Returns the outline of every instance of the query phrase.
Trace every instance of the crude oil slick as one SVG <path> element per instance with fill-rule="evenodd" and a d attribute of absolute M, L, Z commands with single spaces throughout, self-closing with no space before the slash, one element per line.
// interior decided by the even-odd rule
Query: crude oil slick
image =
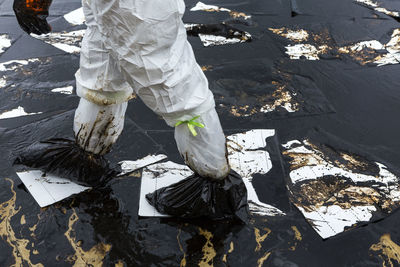
<path fill-rule="evenodd" d="M 400 35 L 398 17 L 400 6 L 396 1 L 383 0 L 373 1 L 324 0 L 316 1 L 209 1 L 187 0 L 184 19 L 190 43 L 213 91 L 225 133 L 229 140 L 229 157 L 234 168 L 243 175 L 250 195 L 252 213 L 249 225 L 239 226 L 224 222 L 184 221 L 174 218 L 138 217 L 141 181 L 158 174 L 157 179 L 174 171 L 171 167 L 185 168 L 173 140 L 173 132 L 136 97 L 130 101 L 122 136 L 108 157 L 112 163 L 121 165 L 123 173 L 113 178 L 104 188 L 87 190 L 41 209 L 11 166 L 14 156 L 34 141 L 56 137 L 72 138 L 72 118 L 78 102 L 75 92 L 74 74 L 79 66 L 79 51 L 85 28 L 81 0 L 54 1 L 49 20 L 55 32 L 44 36 L 26 36 L 18 29 L 12 11 L 12 1 L 1 1 L 0 8 L 0 114 L 0 171 L 1 263 L 6 266 L 19 265 L 46 266 L 77 266 L 89 264 L 101 266 L 319 266 L 395 266 L 400 264 L 398 228 L 399 214 L 396 210 L 399 200 L 397 183 L 400 155 L 398 114 L 400 114 L 399 41 Z M 323 134 L 309 135 L 309 129 L 321 128 L 335 137 L 320 138 Z"/>

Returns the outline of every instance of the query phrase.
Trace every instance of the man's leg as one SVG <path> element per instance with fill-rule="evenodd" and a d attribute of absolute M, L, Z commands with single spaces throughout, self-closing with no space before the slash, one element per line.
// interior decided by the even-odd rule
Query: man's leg
<path fill-rule="evenodd" d="M 90 4 L 94 20 L 100 32 L 104 47 L 109 51 L 112 58 L 118 59 L 118 65 L 125 79 L 147 106 L 163 117 L 167 124 L 175 128 L 175 137 L 179 150 L 186 162 L 196 174 L 174 185 L 162 189 L 148 196 L 148 200 L 160 211 L 183 217 L 200 217 L 205 216 L 217 219 L 236 218 L 246 221 L 248 208 L 246 189 L 242 180 L 237 174 L 231 174 L 227 158 L 225 138 L 215 108 L 215 103 L 206 78 L 196 61 L 191 47 L 187 40 L 186 32 L 182 19 L 185 8 L 183 0 L 92 0 Z"/>
<path fill-rule="evenodd" d="M 229 168 L 226 156 L 225 138 L 215 108 L 214 98 L 208 87 L 208 81 L 196 61 L 191 47 L 187 40 L 186 31 L 182 19 L 185 8 L 183 1 L 179 0 L 98 0 L 91 2 L 90 6 L 94 14 L 94 19 L 101 33 L 105 46 L 112 54 L 114 58 L 118 58 L 121 71 L 127 81 L 147 106 L 164 118 L 167 124 L 173 127 L 180 121 L 188 121 L 199 115 L 198 121 L 204 124 L 205 128 L 197 128 L 198 135 L 194 137 L 188 130 L 186 122 L 175 128 L 175 135 L 179 150 L 188 165 L 196 172 L 204 176 L 223 179 L 228 173 Z"/>
<path fill-rule="evenodd" d="M 90 5 L 88 0 L 83 0 L 83 8 L 85 13 L 87 28 L 82 44 L 80 63 L 80 68 L 76 74 L 77 89 L 77 93 L 81 98 L 79 105 L 75 113 L 74 124 L 74 129 L 76 141 L 82 149 L 92 153 L 102 155 L 108 152 L 121 133 L 124 125 L 124 118 L 127 106 L 127 102 L 131 96 L 133 92 L 132 88 L 128 85 L 120 71 L 119 63 L 104 46 L 104 38 L 100 32 Z"/>
<path fill-rule="evenodd" d="M 110 167 L 108 161 L 101 156 L 109 151 L 121 133 L 124 125 L 124 118 L 128 100 L 132 95 L 133 90 L 125 80 L 119 68 L 118 63 L 104 46 L 102 37 L 95 22 L 91 8 L 86 1 L 82 1 L 88 28 L 84 37 L 81 51 L 80 70 L 76 73 L 77 93 L 81 98 L 79 105 L 75 112 L 74 124 L 75 140 L 55 139 L 37 142 L 28 147 L 18 158 L 15 162 L 29 167 L 38 168 L 48 173 L 52 173 L 85 185 L 95 186 L 102 185 L 118 173 L 116 169 Z"/>

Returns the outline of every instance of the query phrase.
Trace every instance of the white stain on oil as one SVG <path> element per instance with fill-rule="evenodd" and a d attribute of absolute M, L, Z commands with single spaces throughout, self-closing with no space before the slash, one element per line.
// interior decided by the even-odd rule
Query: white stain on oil
<path fill-rule="evenodd" d="M 391 11 L 385 8 L 381 7 L 380 7 L 378 3 L 371 0 L 355 0 L 355 2 L 363 4 L 373 9 L 378 12 L 383 13 L 390 16 L 395 17 L 396 17 L 400 18 L 400 13 L 397 11 Z"/>
<path fill-rule="evenodd" d="M 37 62 L 40 60 L 37 58 L 30 58 L 32 59 L 22 60 L 13 60 L 1 63 L 0 64 L 0 71 L 5 72 L 3 71 L 8 71 L 15 70 L 23 66 L 25 66 L 29 64 L 30 63 Z"/>
<path fill-rule="evenodd" d="M 296 42 L 305 41 L 309 38 L 309 33 L 303 29 L 293 30 L 283 27 L 281 28 L 269 28 L 270 31 L 281 36 Z"/>
<path fill-rule="evenodd" d="M 303 214 L 308 220 L 312 221 L 313 227 L 318 233 L 322 238 L 328 238 L 332 236 L 336 235 L 344 231 L 346 227 L 350 227 L 359 222 L 368 221 L 372 218 L 372 214 L 376 211 L 376 207 L 372 206 L 353 206 L 349 208 L 344 208 L 337 205 L 332 205 L 328 206 L 315 207 L 315 211 L 307 211 L 300 206 L 297 206 Z"/>
<path fill-rule="evenodd" d="M 343 47 L 339 48 L 339 51 L 347 52 L 348 50 L 355 51 L 359 52 L 367 48 L 378 50 L 384 49 L 385 47 L 383 44 L 376 40 L 372 40 L 370 41 L 365 41 L 359 42 L 353 45 Z"/>
<path fill-rule="evenodd" d="M 230 44 L 243 43 L 249 41 L 252 37 L 250 33 L 246 32 L 243 33 L 236 31 L 232 33 L 233 37 L 226 37 L 217 35 L 207 34 L 203 34 L 199 33 L 198 35 L 200 39 L 205 47 L 212 46 L 217 46 Z M 196 27 L 202 26 L 202 24 L 185 24 L 186 31 L 187 30 L 191 30 Z"/>
<path fill-rule="evenodd" d="M 390 211 L 395 203 L 400 202 L 400 188 L 398 184 L 399 178 L 389 171 L 386 166 L 378 162 L 370 162 L 376 165 L 376 174 L 362 174 L 354 166 L 361 168 L 368 166 L 366 162 L 354 156 L 338 151 L 337 156 L 342 157 L 343 161 L 328 159 L 320 148 L 309 141 L 293 140 L 281 146 L 286 150 L 282 153 L 291 158 L 289 176 L 293 184 L 300 183 L 300 190 L 295 198 L 294 203 L 322 238 L 328 238 L 346 230 L 346 227 L 353 227 L 356 223 L 370 221 L 378 205 L 381 209 Z M 334 177 L 337 185 L 333 183 L 325 184 L 321 178 Z M 352 183 L 346 187 L 340 187 L 345 181 Z"/>
<path fill-rule="evenodd" d="M 231 44 L 242 43 L 247 42 L 250 38 L 251 40 L 251 35 L 247 32 L 246 31 L 244 37 L 240 32 L 236 32 L 233 34 L 237 36 L 237 38 L 228 38 L 223 36 L 204 34 L 199 34 L 199 37 L 205 47 L 211 46 L 215 46 Z"/>
<path fill-rule="evenodd" d="M 6 82 L 5 76 L 4 76 L 0 78 L 0 88 L 2 88 L 6 86 L 7 84 L 7 80 Z"/>
<path fill-rule="evenodd" d="M 400 29 L 395 29 L 392 34 L 391 36 L 391 40 L 385 45 L 385 49 L 388 51 L 388 54 L 382 56 L 378 56 L 375 60 L 375 63 L 379 66 L 381 66 L 393 64 L 399 64 L 400 62 Z"/>
<path fill-rule="evenodd" d="M 149 155 L 141 159 L 135 160 L 136 161 L 131 161 L 127 160 L 119 162 L 120 165 L 122 170 L 119 176 L 124 175 L 128 173 L 130 173 L 147 166 L 154 164 L 163 160 L 167 159 L 167 156 L 162 154 L 158 154 L 160 155 Z"/>
<path fill-rule="evenodd" d="M 252 176 L 255 174 L 267 174 L 272 168 L 272 162 L 269 153 L 264 149 L 267 147 L 266 138 L 271 137 L 275 135 L 275 130 L 270 130 L 258 129 L 232 135 L 227 137 L 228 157 L 231 168 L 239 174 L 241 175 L 246 186 L 248 194 L 248 200 L 249 208 L 251 213 L 263 216 L 269 216 L 284 215 L 284 213 L 278 209 L 270 205 L 260 201 L 253 185 L 252 184 Z"/>
<path fill-rule="evenodd" d="M 198 2 L 194 7 L 189 10 L 192 11 L 200 11 L 217 12 L 223 11 L 227 12 L 229 12 L 232 10 L 224 8 L 213 5 L 208 5 L 201 2 Z"/>
<path fill-rule="evenodd" d="M 10 35 L 4 34 L 0 34 L 0 54 L 1 54 L 6 51 L 4 50 L 11 46 L 11 40 L 9 36 Z"/>
<path fill-rule="evenodd" d="M 81 42 L 86 30 L 78 30 L 76 31 L 68 32 L 54 33 L 50 33 L 45 35 L 41 35 L 31 34 L 31 36 L 35 38 L 43 41 L 55 47 L 68 53 L 74 53 L 76 54 L 80 52 Z"/>
<path fill-rule="evenodd" d="M 289 45 L 285 47 L 286 49 L 286 54 L 288 54 L 291 59 L 301 59 L 303 58 L 309 60 L 318 60 L 320 59 L 319 55 L 324 53 L 329 47 L 327 45 L 317 46 L 319 47 L 309 44 L 296 44 L 294 45 Z"/>
<path fill-rule="evenodd" d="M 66 20 L 72 25 L 81 25 L 85 23 L 85 18 L 82 6 L 81 8 L 75 10 L 68 13 L 64 15 L 65 20 Z"/>
<path fill-rule="evenodd" d="M 339 47 L 331 47 L 324 44 L 320 45 L 307 43 L 302 43 L 292 44 L 285 46 L 287 55 L 292 59 L 296 60 L 300 59 L 313 60 L 320 60 L 320 55 L 332 52 L 339 55 L 342 54 L 348 55 L 362 64 L 373 63 L 378 66 L 382 66 L 392 64 L 400 64 L 400 29 L 395 29 L 392 34 L 389 42 L 385 45 L 377 40 L 367 40 Z M 308 32 L 302 29 L 300 30 L 292 30 L 283 27 L 278 29 L 268 28 L 274 33 L 284 37 L 294 42 L 302 42 L 308 40 L 310 35 Z"/>
<path fill-rule="evenodd" d="M 379 168 L 379 175 L 376 176 L 357 173 L 336 166 L 321 156 L 321 152 L 315 149 L 308 148 L 303 145 L 288 149 L 283 153 L 293 155 L 297 154 L 297 157 L 302 157 L 302 160 L 307 161 L 307 164 L 291 171 L 290 176 L 292 182 L 296 183 L 308 180 L 313 180 L 325 177 L 326 176 L 340 176 L 349 178 L 354 182 L 375 182 L 387 184 L 397 183 L 398 179 L 394 174 L 388 171 L 386 166 L 377 162 L 376 163 Z M 307 145 L 309 144 L 306 139 L 302 142 Z M 289 147 L 286 143 L 284 146 Z M 295 142 L 291 144 L 298 144 Z"/>
<path fill-rule="evenodd" d="M 219 7 L 215 5 L 208 5 L 201 2 L 198 2 L 194 7 L 189 10 L 192 11 L 197 11 L 216 12 L 227 12 L 234 18 L 242 18 L 246 19 L 246 20 L 251 18 L 251 16 L 246 14 L 242 12 L 233 11 L 229 9 L 221 7 Z"/>
<path fill-rule="evenodd" d="M 295 112 L 299 110 L 299 103 L 295 102 L 292 97 L 296 94 L 287 90 L 285 85 L 280 84 L 276 82 L 272 82 L 277 86 L 277 89 L 272 95 L 275 99 L 273 103 L 269 104 L 265 104 L 262 108 L 261 106 L 260 112 L 266 113 L 271 112 L 275 110 L 279 107 L 284 108 L 287 112 L 291 113 Z"/>
<path fill-rule="evenodd" d="M 33 115 L 42 114 L 42 112 L 33 113 L 29 113 L 25 112 L 24 108 L 20 106 L 12 110 L 3 112 L 4 113 L 0 113 L 0 119 L 5 119 L 14 118 L 18 117 L 25 116 Z"/>
<path fill-rule="evenodd" d="M 66 86 L 68 87 L 55 88 L 51 90 L 51 92 L 64 94 L 71 95 L 73 92 L 73 86 Z"/>

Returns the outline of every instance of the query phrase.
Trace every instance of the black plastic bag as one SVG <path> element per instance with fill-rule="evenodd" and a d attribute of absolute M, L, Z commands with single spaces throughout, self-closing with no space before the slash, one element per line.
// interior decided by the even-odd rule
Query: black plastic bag
<path fill-rule="evenodd" d="M 57 138 L 44 141 L 36 142 L 24 149 L 20 155 L 14 160 L 14 165 L 21 165 L 42 170 L 43 172 L 53 174 L 63 178 L 66 178 L 81 185 L 95 187 L 102 186 L 119 173 L 119 169 L 110 167 L 109 162 L 101 156 L 85 151 L 78 146 L 75 141 L 67 139 Z"/>
<path fill-rule="evenodd" d="M 192 219 L 199 218 L 207 218 L 215 220 L 232 219 L 238 219 L 247 224 L 249 210 L 247 200 L 247 191 L 242 179 L 236 172 L 232 171 L 224 180 L 212 180 L 195 174 L 179 182 L 163 188 L 159 189 L 152 193 L 146 195 L 148 202 L 156 208 L 161 213 L 179 217 Z"/>

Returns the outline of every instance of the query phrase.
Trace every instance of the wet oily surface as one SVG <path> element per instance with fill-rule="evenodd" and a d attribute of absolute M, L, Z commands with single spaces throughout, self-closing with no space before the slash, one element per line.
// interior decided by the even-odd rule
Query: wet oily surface
<path fill-rule="evenodd" d="M 400 151 L 398 114 L 400 114 L 399 16 L 400 4 L 395 1 L 302 0 L 238 1 L 199 2 L 188 0 L 184 21 L 197 59 L 210 82 L 225 133 L 229 138 L 231 163 L 242 167 L 239 157 L 250 159 L 241 171 L 257 198 L 252 204 L 251 222 L 244 226 L 226 222 L 186 221 L 170 218 L 138 218 L 140 187 L 143 170 L 116 177 L 103 189 L 86 191 L 41 210 L 11 167 L 14 155 L 33 142 L 54 137 L 72 137 L 73 114 L 79 99 L 75 95 L 74 74 L 79 65 L 80 42 L 85 28 L 79 1 L 54 1 L 49 18 L 54 33 L 40 37 L 23 34 L 13 16 L 12 1 L 0 0 L 0 177 L 0 266 L 272 266 L 396 266 L 400 264 L 400 243 L 398 201 L 398 186 Z M 175 144 L 172 131 L 136 97 L 129 102 L 124 131 L 108 157 L 111 162 L 134 161 L 151 155 L 168 155 L 166 160 L 183 165 Z M 274 134 L 265 135 L 263 145 L 249 142 L 252 133 L 262 132 L 273 129 Z M 264 166 L 258 155 L 268 158 Z"/>
<path fill-rule="evenodd" d="M 319 132 L 314 132 L 312 137 L 303 141 L 293 140 L 284 145 L 285 150 L 283 154 L 288 160 L 289 177 L 288 182 L 291 201 L 296 205 L 313 227 L 324 239 L 364 224 L 368 221 L 373 221 L 382 219 L 399 207 L 400 195 L 399 178 L 393 173 L 389 167 L 379 162 L 372 161 L 365 157 L 353 153 L 334 149 L 334 145 L 322 144 L 317 141 L 325 133 Z M 343 140 L 335 140 L 344 144 Z M 348 145 L 349 150 L 352 145 Z"/>

